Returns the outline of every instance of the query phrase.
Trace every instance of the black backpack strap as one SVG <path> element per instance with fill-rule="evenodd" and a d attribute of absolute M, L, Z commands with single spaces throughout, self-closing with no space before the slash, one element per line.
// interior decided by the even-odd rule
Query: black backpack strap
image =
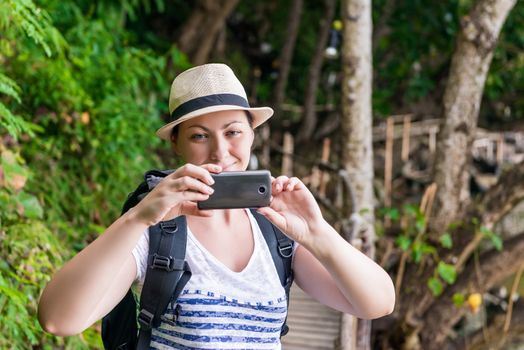
<path fill-rule="evenodd" d="M 149 228 L 149 234 L 150 244 L 146 276 L 141 294 L 138 320 L 140 327 L 137 350 L 149 349 L 152 330 L 160 325 L 162 316 L 166 310 L 170 301 L 177 299 L 183 288 L 191 276 L 191 271 L 185 259 L 187 236 L 187 226 L 185 216 L 180 216 L 174 219 L 162 222 Z"/>
<path fill-rule="evenodd" d="M 288 237 L 267 219 L 262 215 L 258 213 L 255 209 L 250 209 L 258 224 L 269 248 L 271 255 L 279 276 L 281 284 L 284 287 L 286 294 L 287 303 L 289 307 L 289 295 L 291 286 L 293 282 L 292 260 L 294 241 Z M 286 335 L 289 330 L 286 316 L 281 332 L 281 336 Z"/>

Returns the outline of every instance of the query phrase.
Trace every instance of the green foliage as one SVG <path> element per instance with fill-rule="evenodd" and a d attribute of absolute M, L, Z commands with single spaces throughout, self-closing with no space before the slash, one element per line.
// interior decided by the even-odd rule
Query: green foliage
<path fill-rule="evenodd" d="M 10 28 L 8 37 L 14 34 L 17 35 L 22 31 L 37 44 L 43 48 L 47 56 L 51 56 L 51 47 L 49 43 L 50 33 L 54 28 L 52 27 L 49 15 L 44 11 L 36 6 L 32 0 L 5 0 L 0 5 L 0 28 Z"/>
<path fill-rule="evenodd" d="M 436 297 L 442 294 L 443 288 L 442 282 L 436 277 L 432 277 L 427 281 L 427 285 L 430 290 L 431 290 L 432 294 Z"/>
<path fill-rule="evenodd" d="M 453 243 L 451 235 L 447 232 L 446 232 L 440 236 L 440 242 L 442 247 L 450 249 L 453 247 Z"/>
<path fill-rule="evenodd" d="M 121 16 L 144 5 L 139 0 L 126 2 L 126 6 L 108 4 L 103 11 L 93 11 L 93 3 L 84 2 L 42 1 L 42 8 L 27 0 L 12 0 L 0 3 L 0 28 L 4 31 L 0 43 L 0 85 L 0 137 L 4 142 L 0 147 L 1 158 L 0 169 L 0 246 L 0 348 L 26 349 L 32 347 L 76 349 L 102 348 L 98 327 L 93 327 L 78 337 L 57 338 L 45 334 L 37 323 L 36 310 L 38 297 L 53 272 L 106 228 L 117 216 L 127 194 L 135 188 L 145 170 L 161 166 L 155 150 L 161 143 L 153 133 L 163 123 L 161 116 L 167 109 L 167 95 L 169 79 L 165 71 L 167 57 L 171 60 L 173 69 L 188 65 L 186 57 L 173 47 L 163 54 L 135 45 L 132 34 L 127 31 Z"/>
<path fill-rule="evenodd" d="M 406 251 L 411 247 L 412 241 L 413 240 L 408 237 L 403 235 L 399 235 L 395 241 L 395 242 L 399 248 L 403 251 Z"/>
<path fill-rule="evenodd" d="M 417 206 L 411 205 L 405 205 L 399 217 L 394 215 L 396 221 L 404 222 L 403 226 L 404 228 L 403 232 L 396 237 L 395 243 L 399 249 L 405 253 L 408 253 L 413 263 L 420 264 L 425 259 L 432 259 L 436 264 L 432 277 L 428 279 L 427 285 L 434 296 L 438 296 L 442 293 L 444 286 L 444 282 L 448 284 L 454 284 L 457 278 L 457 272 L 454 265 L 448 264 L 440 259 L 437 248 L 428 241 L 426 230 L 426 217 Z M 446 232 L 440 236 L 440 244 L 445 248 L 451 248 L 453 242 L 450 234 Z M 388 213 L 395 212 L 390 209 L 378 212 L 388 218 Z"/>
<path fill-rule="evenodd" d="M 503 242 L 501 237 L 494 232 L 488 228 L 484 226 L 479 227 L 479 231 L 483 234 L 485 238 L 489 239 L 490 241 L 493 245 L 498 251 L 502 251 L 503 247 Z"/>
<path fill-rule="evenodd" d="M 460 293 L 456 293 L 452 296 L 452 300 L 456 307 L 461 307 L 463 306 L 465 302 L 465 298 L 464 294 Z"/>
<path fill-rule="evenodd" d="M 437 270 L 440 277 L 449 284 L 453 284 L 456 280 L 457 274 L 455 267 L 442 261 L 441 260 L 438 264 Z"/>
<path fill-rule="evenodd" d="M 28 179 L 35 175 L 28 167 L 19 152 L 3 149 L 1 153 L 0 172 L 3 176 L 0 185 L 0 227 L 0 333 L 0 348 L 24 349 L 41 344 L 56 344 L 69 349 L 86 349 L 99 344 L 99 340 L 87 342 L 77 337 L 72 337 L 66 340 L 53 337 L 42 332 L 37 320 L 37 302 L 41 291 L 56 268 L 62 265 L 63 261 L 62 257 L 68 255 L 66 248 L 43 220 L 43 209 L 37 197 L 29 191 L 26 185 Z M 89 330 L 86 335 L 94 331 Z"/>

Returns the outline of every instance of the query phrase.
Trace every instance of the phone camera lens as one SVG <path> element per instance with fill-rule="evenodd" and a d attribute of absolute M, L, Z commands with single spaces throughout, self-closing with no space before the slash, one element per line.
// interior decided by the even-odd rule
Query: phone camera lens
<path fill-rule="evenodd" d="M 260 194 L 264 194 L 266 191 L 266 187 L 264 186 L 260 186 L 258 190 L 258 191 Z"/>

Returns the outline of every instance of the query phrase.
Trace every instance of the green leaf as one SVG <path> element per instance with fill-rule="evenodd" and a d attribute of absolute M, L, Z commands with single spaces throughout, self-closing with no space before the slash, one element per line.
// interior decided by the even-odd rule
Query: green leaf
<path fill-rule="evenodd" d="M 24 192 L 20 192 L 17 197 L 17 199 L 24 209 L 24 216 L 30 219 L 41 219 L 43 216 L 43 210 L 38 200 L 35 196 L 28 194 Z"/>
<path fill-rule="evenodd" d="M 437 268 L 439 276 L 449 284 L 453 284 L 456 280 L 456 270 L 454 265 L 447 264 L 442 261 L 440 261 Z"/>
<path fill-rule="evenodd" d="M 418 212 L 420 212 L 419 208 L 417 206 L 411 205 L 410 206 L 409 204 L 404 206 L 404 209 L 407 214 L 411 216 L 416 217 Z"/>
<path fill-rule="evenodd" d="M 398 209 L 394 208 L 382 208 L 380 211 L 380 212 L 385 218 L 389 218 L 393 221 L 398 221 L 400 217 L 400 213 Z"/>
<path fill-rule="evenodd" d="M 435 297 L 440 295 L 442 293 L 443 289 L 443 288 L 442 284 L 438 278 L 432 277 L 429 279 L 428 280 L 427 285 Z"/>
<path fill-rule="evenodd" d="M 415 263 L 419 263 L 423 255 L 423 248 L 422 243 L 417 241 L 418 242 L 413 243 L 412 250 L 412 257 Z"/>
<path fill-rule="evenodd" d="M 494 234 L 490 236 L 490 239 L 493 244 L 498 251 L 502 251 L 503 247 L 503 240 L 498 235 Z"/>
<path fill-rule="evenodd" d="M 21 103 L 20 94 L 19 96 L 20 90 L 20 89 L 18 85 L 13 80 L 1 73 L 0 74 L 0 93 L 2 93 L 12 97 L 19 103 Z"/>
<path fill-rule="evenodd" d="M 395 241 L 397 245 L 402 251 L 406 251 L 408 250 L 410 246 L 412 241 L 409 237 L 402 235 L 398 237 L 397 238 Z"/>
<path fill-rule="evenodd" d="M 503 249 L 503 242 L 501 238 L 494 232 L 488 228 L 484 226 L 481 226 L 479 230 L 485 237 L 490 239 L 492 243 L 499 252 Z"/>
<path fill-rule="evenodd" d="M 415 225 L 417 232 L 422 233 L 425 231 L 426 227 L 426 220 L 424 216 L 425 215 L 421 215 L 417 214 Z"/>
<path fill-rule="evenodd" d="M 485 226 L 481 226 L 479 230 L 480 232 L 486 236 L 489 236 L 494 235 L 494 232 Z"/>
<path fill-rule="evenodd" d="M 452 297 L 452 298 L 454 305 L 458 307 L 462 307 L 465 301 L 465 296 L 461 293 L 455 293 Z"/>
<path fill-rule="evenodd" d="M 453 245 L 453 242 L 450 234 L 446 232 L 440 236 L 440 242 L 442 246 L 442 247 L 450 249 Z"/>

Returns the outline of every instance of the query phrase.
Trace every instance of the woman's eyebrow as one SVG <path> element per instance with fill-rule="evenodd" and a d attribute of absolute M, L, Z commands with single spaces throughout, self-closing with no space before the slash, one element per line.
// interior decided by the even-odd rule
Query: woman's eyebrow
<path fill-rule="evenodd" d="M 202 125 L 196 124 L 188 126 L 188 129 L 193 128 L 199 128 L 203 129 L 208 132 L 211 130 Z M 231 125 L 235 123 L 243 123 L 240 121 L 231 121 L 231 122 L 224 124 L 221 129 L 225 129 Z"/>

